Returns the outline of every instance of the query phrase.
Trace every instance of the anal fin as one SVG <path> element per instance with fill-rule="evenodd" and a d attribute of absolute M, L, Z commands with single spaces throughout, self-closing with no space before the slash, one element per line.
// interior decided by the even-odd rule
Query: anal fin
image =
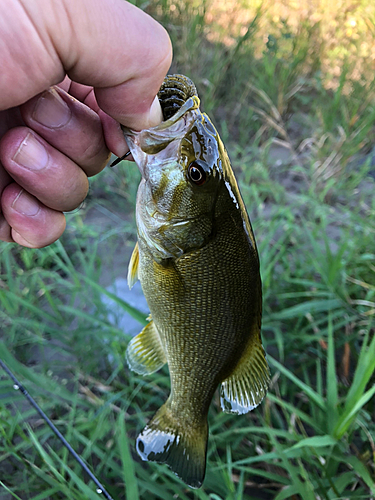
<path fill-rule="evenodd" d="M 153 373 L 160 369 L 167 361 L 158 331 L 152 319 L 138 335 L 131 340 L 127 348 L 126 357 L 129 367 L 138 374 L 144 375 Z"/>
<path fill-rule="evenodd" d="M 222 410 L 228 413 L 241 414 L 249 412 L 259 405 L 265 396 L 269 386 L 270 380 L 269 370 L 264 350 L 258 333 L 255 339 L 251 339 L 244 353 L 232 374 L 222 382 L 220 394 L 221 404 Z"/>
<path fill-rule="evenodd" d="M 139 249 L 138 242 L 137 242 L 132 253 L 129 264 L 128 269 L 128 273 L 127 278 L 129 289 L 131 289 L 137 281 L 138 279 L 139 254 Z"/>

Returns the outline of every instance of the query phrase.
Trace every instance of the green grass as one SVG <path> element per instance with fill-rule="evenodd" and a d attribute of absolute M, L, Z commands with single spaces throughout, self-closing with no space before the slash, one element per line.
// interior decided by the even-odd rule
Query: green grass
<path fill-rule="evenodd" d="M 369 79 L 364 60 L 360 76 L 352 72 L 355 59 L 343 38 L 336 43 L 345 55 L 339 74 L 332 81 L 324 70 L 331 54 L 319 38 L 321 26 L 305 20 L 296 30 L 286 20 L 274 22 L 264 4 L 255 10 L 245 30 L 232 37 L 233 44 L 225 44 L 225 30 L 217 30 L 217 38 L 208 36 L 215 28 L 206 21 L 213 3 L 153 1 L 141 5 L 167 26 L 175 47 L 174 71 L 185 73 L 196 82 L 205 110 L 212 116 L 228 148 L 253 225 L 259 247 L 264 297 L 263 337 L 269 357 L 272 377 L 271 389 L 261 407 L 247 415 L 235 416 L 222 413 L 216 396 L 209 413 L 210 432 L 206 481 L 200 491 L 189 490 L 170 470 L 157 464 L 141 462 L 134 450 L 135 437 L 155 411 L 165 400 L 170 386 L 167 369 L 145 378 L 130 372 L 123 358 L 130 335 L 109 322 L 101 294 L 113 297 L 122 308 L 144 322 L 146 316 L 104 289 L 118 276 L 126 277 L 128 260 L 136 235 L 133 211 L 139 175 L 135 166 L 127 162 L 92 179 L 90 194 L 86 206 L 68 217 L 68 228 L 62 239 L 44 250 L 28 250 L 6 243 L 0 244 L 0 355 L 116 499 L 168 500 L 353 499 L 375 498 L 375 195 L 374 168 L 368 155 L 375 141 L 375 105 L 373 79 Z M 91 482 L 4 374 L 0 371 L 0 498 L 30 500 L 101 499 Z"/>

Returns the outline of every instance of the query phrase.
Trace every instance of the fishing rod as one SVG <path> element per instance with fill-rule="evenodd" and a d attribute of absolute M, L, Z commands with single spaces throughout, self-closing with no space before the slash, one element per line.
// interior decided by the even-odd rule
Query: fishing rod
<path fill-rule="evenodd" d="M 12 380 L 14 384 L 13 387 L 15 390 L 19 390 L 22 394 L 34 408 L 48 425 L 54 433 L 68 450 L 95 484 L 97 488 L 95 493 L 101 494 L 108 500 L 114 500 L 110 495 L 81 458 L 75 451 L 64 437 L 35 401 L 25 388 L 0 358 L 0 365 Z"/>
<path fill-rule="evenodd" d="M 104 487 L 73 448 L 43 411 L 21 383 L 18 380 L 12 372 L 0 358 L 0 365 L 14 383 L 13 388 L 20 391 L 22 394 L 34 408 L 42 418 L 46 422 L 53 432 L 67 449 L 88 475 L 97 487 L 96 492 L 97 494 L 101 494 L 108 500 L 113 500 L 113 499 Z M 113 161 L 110 167 L 114 167 L 123 160 L 130 156 L 131 152 L 129 150 L 125 155 Z"/>

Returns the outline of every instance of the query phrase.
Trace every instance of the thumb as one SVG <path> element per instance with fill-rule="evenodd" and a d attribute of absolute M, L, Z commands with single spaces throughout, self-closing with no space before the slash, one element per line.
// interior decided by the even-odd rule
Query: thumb
<path fill-rule="evenodd" d="M 62 80 L 67 73 L 73 81 L 94 87 L 99 106 L 108 114 L 126 126 L 137 130 L 154 125 L 161 121 L 160 107 L 155 97 L 171 62 L 172 51 L 168 35 L 162 26 L 138 8 L 122 0 L 19 0 L 2 0 L 0 8 L 0 32 L 4 33 L 3 42 L 5 49 L 1 51 L 0 60 L 2 75 L 0 82 L 0 109 L 16 106 Z"/>

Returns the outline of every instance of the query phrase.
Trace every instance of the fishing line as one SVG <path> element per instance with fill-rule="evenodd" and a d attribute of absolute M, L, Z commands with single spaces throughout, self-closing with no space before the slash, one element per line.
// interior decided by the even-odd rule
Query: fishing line
<path fill-rule="evenodd" d="M 95 484 L 97 488 L 96 491 L 98 494 L 102 494 L 108 500 L 114 500 L 84 462 L 81 458 L 75 451 L 64 437 L 31 396 L 10 370 L 0 358 L 0 365 L 6 373 L 7 373 L 14 383 L 13 387 L 15 390 L 19 390 L 22 394 L 35 409 L 43 419 L 47 423 L 54 433 L 68 450 Z"/>
<path fill-rule="evenodd" d="M 114 167 L 115 166 L 130 155 L 131 153 L 129 150 L 126 154 L 121 157 L 120 157 L 113 161 L 110 165 L 110 167 Z"/>

